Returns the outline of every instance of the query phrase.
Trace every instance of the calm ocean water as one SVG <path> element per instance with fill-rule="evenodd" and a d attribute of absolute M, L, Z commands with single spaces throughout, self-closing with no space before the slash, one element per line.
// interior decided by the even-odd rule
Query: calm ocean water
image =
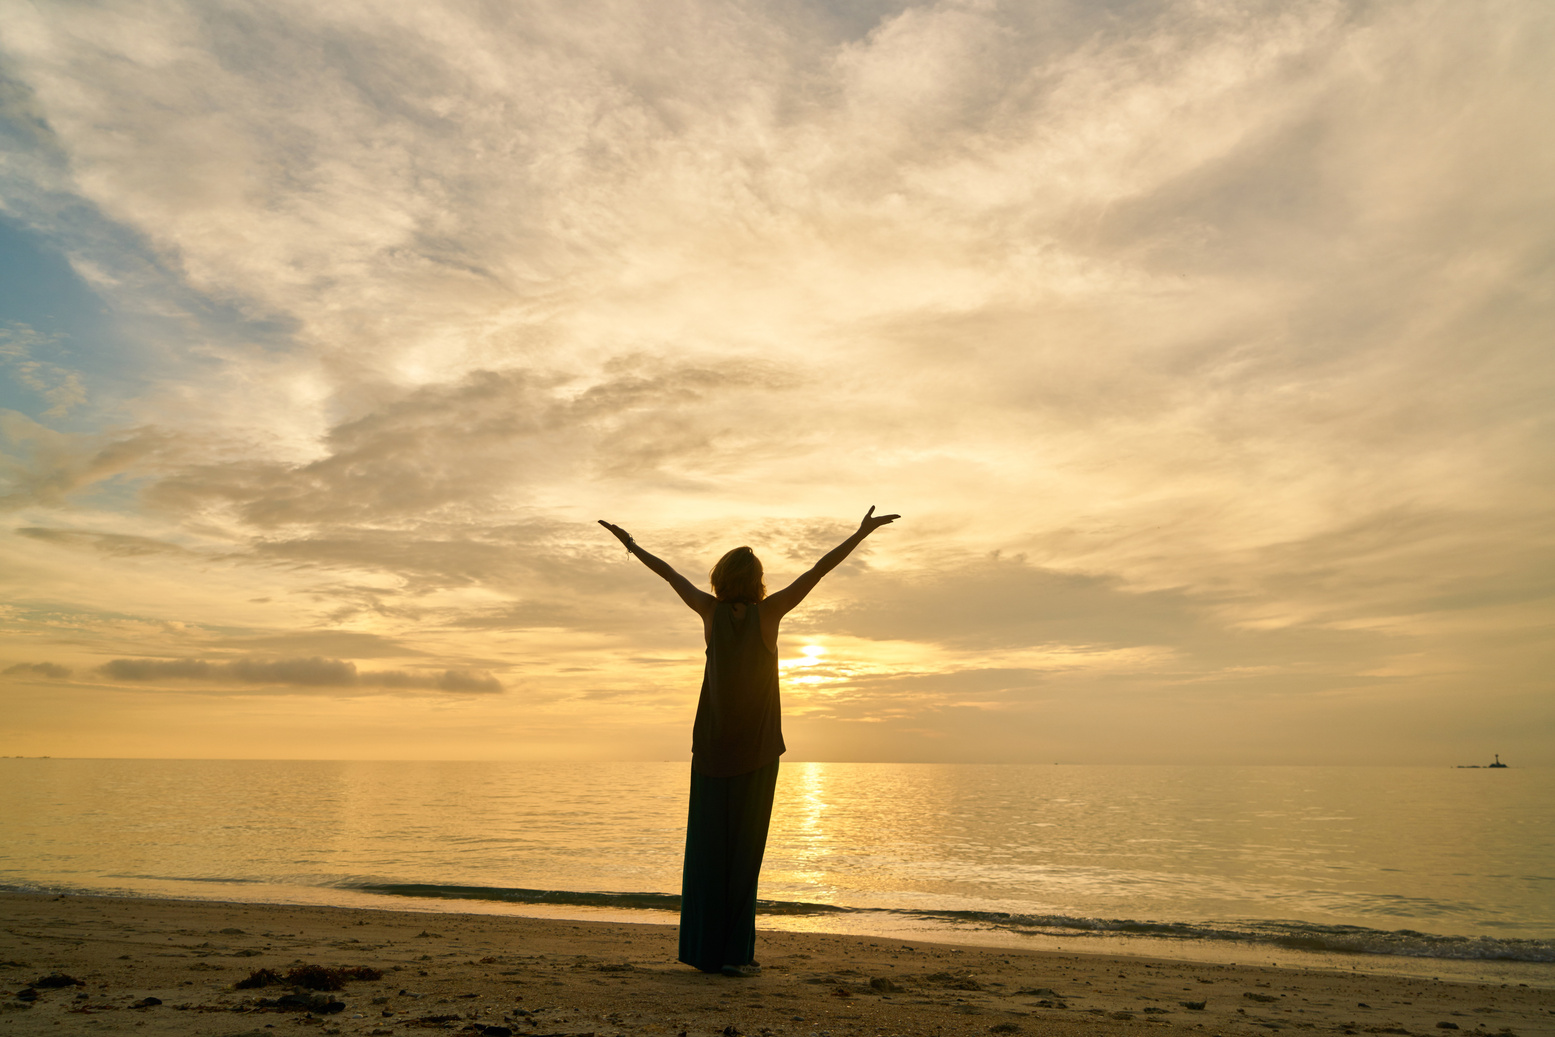
<path fill-rule="evenodd" d="M 1555 982 L 1555 771 L 1381 768 L 1153 767 L 785 763 L 763 877 L 764 926 L 980 943 L 1179 956 L 1248 962 L 1291 961 L 1435 975 Z M 411 763 L 0 759 L 0 885 L 5 888 L 666 921 L 677 906 L 687 771 L 685 764 Z"/>

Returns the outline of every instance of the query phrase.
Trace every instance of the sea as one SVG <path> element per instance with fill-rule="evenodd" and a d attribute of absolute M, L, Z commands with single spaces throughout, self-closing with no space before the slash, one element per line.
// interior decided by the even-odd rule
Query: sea
<path fill-rule="evenodd" d="M 761 885 L 758 927 L 1004 947 L 1303 966 L 1555 987 L 1555 768 L 1088 766 L 796 762 L 782 764 Z M 446 911 L 673 923 L 676 919 L 689 771 L 687 763 L 336 762 L 0 758 L 0 890 Z"/>

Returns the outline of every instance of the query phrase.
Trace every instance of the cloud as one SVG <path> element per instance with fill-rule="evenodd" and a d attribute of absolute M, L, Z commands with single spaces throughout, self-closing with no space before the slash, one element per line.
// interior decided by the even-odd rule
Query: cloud
<path fill-rule="evenodd" d="M 215 647 L 265 651 L 275 656 L 287 652 L 314 652 L 346 655 L 354 659 L 414 656 L 424 654 L 414 647 L 401 641 L 365 631 L 341 630 L 302 630 L 282 633 L 225 635 L 216 638 L 211 642 Z"/>
<path fill-rule="evenodd" d="M 18 535 L 36 540 L 74 548 L 93 550 L 111 556 L 132 556 L 182 552 L 181 547 L 151 538 L 137 535 L 46 527 L 18 527 L 15 531 Z"/>
<path fill-rule="evenodd" d="M 446 670 L 435 674 L 416 674 L 399 671 L 385 671 L 361 674 L 359 679 L 361 683 L 377 687 L 429 689 L 460 693 L 501 693 L 504 689 L 502 684 L 490 674 L 461 670 Z"/>
<path fill-rule="evenodd" d="M 458 693 L 501 693 L 504 689 L 499 680 L 487 673 L 462 670 L 432 672 L 380 671 L 360 673 L 350 661 L 314 657 L 286 659 L 243 658 L 227 660 L 128 658 L 114 659 L 98 668 L 102 675 L 116 681 L 135 682 L 178 680 L 224 683 L 286 685 L 311 688 L 348 688 L 355 687 L 430 690 Z"/>
<path fill-rule="evenodd" d="M 42 398 L 49 405 L 42 415 L 48 418 L 62 418 L 87 399 L 79 373 L 36 358 L 36 354 L 55 346 L 59 337 L 40 334 L 28 325 L 14 323 L 7 327 L 0 327 L 0 366 L 9 369 L 16 380 Z"/>
<path fill-rule="evenodd" d="M 949 571 L 902 574 L 872 572 L 850 581 L 848 588 L 863 599 L 830 609 L 815 621 L 852 635 L 877 639 L 900 638 L 974 648 L 1004 648 L 1055 643 L 1103 648 L 1125 645 L 1175 644 L 1199 636 L 1213 621 L 1206 605 L 1178 589 L 1130 593 L 1114 575 L 1048 571 L 1019 559 L 995 555 L 976 561 L 962 560 Z"/>
<path fill-rule="evenodd" d="M 169 511 L 192 511 L 218 504 L 233 508 L 242 521 L 258 529 L 321 523 L 354 524 L 387 520 L 459 518 L 497 511 L 516 493 L 557 480 L 570 473 L 642 480 L 658 477 L 703 478 L 772 450 L 759 435 L 734 420 L 736 413 L 754 422 L 760 411 L 774 405 L 763 397 L 795 386 L 795 376 L 762 363 L 738 360 L 677 364 L 642 356 L 610 365 L 599 380 L 581 387 L 567 379 L 521 371 L 476 371 L 454 383 L 422 386 L 330 430 L 322 443 L 326 456 L 302 465 L 238 463 L 188 467 L 159 479 L 147 492 L 147 500 Z M 728 422 L 723 428 L 708 427 L 721 416 Z"/>
<path fill-rule="evenodd" d="M 0 672 L 5 675 L 36 676 L 54 679 L 64 679 L 69 677 L 72 672 L 70 668 L 49 662 L 39 663 L 18 663 L 10 666 Z"/>
<path fill-rule="evenodd" d="M 142 429 L 123 434 L 102 436 L 60 434 L 14 411 L 0 411 L 0 491 L 0 510 L 12 510 L 32 505 L 63 506 L 69 494 L 131 469 L 147 460 L 167 444 L 167 436 L 153 429 Z"/>

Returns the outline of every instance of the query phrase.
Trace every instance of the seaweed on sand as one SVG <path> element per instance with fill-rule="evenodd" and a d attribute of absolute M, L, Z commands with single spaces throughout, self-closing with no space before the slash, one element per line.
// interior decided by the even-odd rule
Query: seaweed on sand
<path fill-rule="evenodd" d="M 246 978 L 235 983 L 235 989 L 250 989 L 261 988 L 273 985 L 279 985 L 285 982 L 279 973 L 271 969 L 261 969 L 253 972 Z"/>
<path fill-rule="evenodd" d="M 308 964 L 291 969 L 284 976 L 271 969 L 256 970 L 246 979 L 234 984 L 237 989 L 250 989 L 276 985 L 288 985 L 305 989 L 325 991 L 335 991 L 343 989 L 348 981 L 369 981 L 381 979 L 383 974 L 380 970 L 367 967 L 328 968 L 317 964 Z"/>

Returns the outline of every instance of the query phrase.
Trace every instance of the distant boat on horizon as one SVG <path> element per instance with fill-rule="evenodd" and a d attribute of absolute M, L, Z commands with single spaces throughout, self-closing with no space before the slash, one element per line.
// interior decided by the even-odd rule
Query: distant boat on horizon
<path fill-rule="evenodd" d="M 1509 765 L 1504 763 L 1499 760 L 1499 754 L 1496 753 L 1494 763 L 1487 765 L 1457 765 L 1457 769 L 1508 769 Z"/>

